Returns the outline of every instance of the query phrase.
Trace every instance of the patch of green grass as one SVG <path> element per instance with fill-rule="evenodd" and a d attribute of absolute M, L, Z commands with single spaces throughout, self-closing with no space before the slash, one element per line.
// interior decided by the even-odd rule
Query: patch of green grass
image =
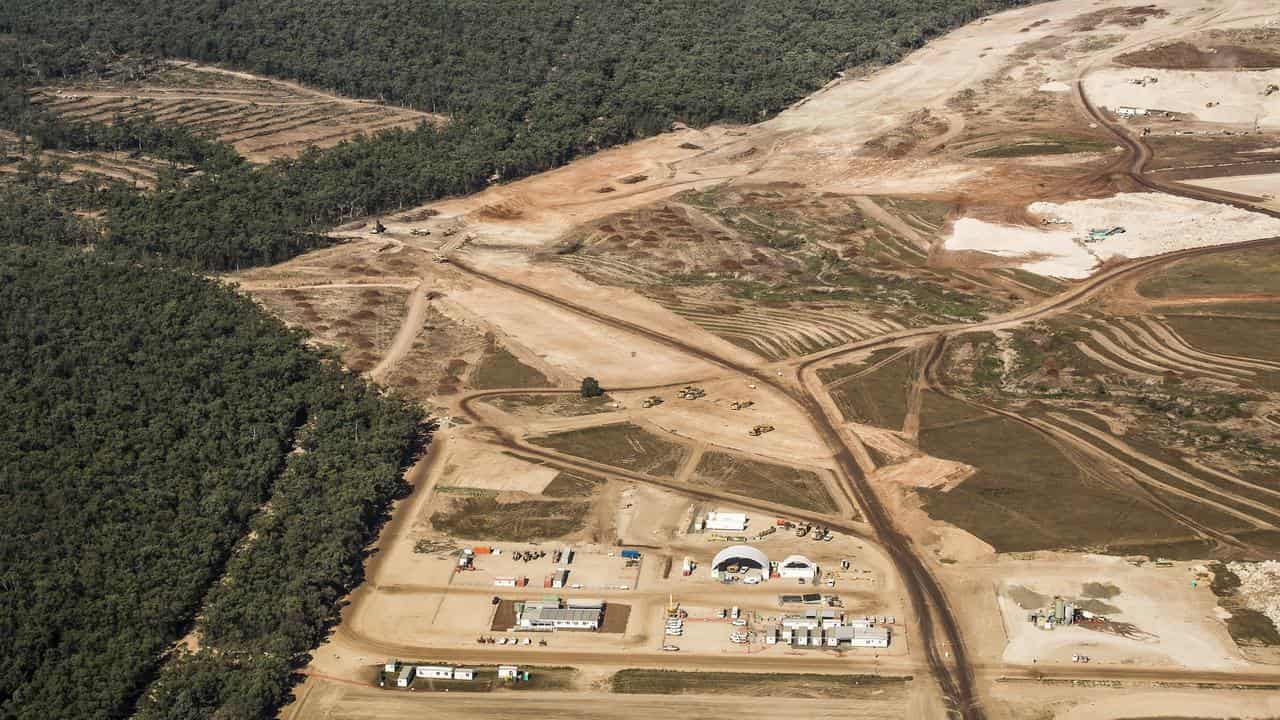
<path fill-rule="evenodd" d="M 590 504 L 585 502 L 534 500 L 500 503 L 494 496 L 479 496 L 454 501 L 448 509 L 434 512 L 429 520 L 436 529 L 452 536 L 472 539 L 526 542 L 563 537 L 584 527 Z"/>
<path fill-rule="evenodd" d="M 910 352 L 867 375 L 840 385 L 828 392 L 845 420 L 894 429 L 901 429 L 905 420 L 909 389 L 916 376 L 916 362 L 917 352 Z"/>
<path fill-rule="evenodd" d="M 837 364 L 830 367 L 817 369 L 817 374 L 822 383 L 827 384 L 831 383 L 862 371 L 881 362 L 891 356 L 901 351 L 902 347 L 889 347 L 875 350 L 864 360 L 858 362 Z"/>
<path fill-rule="evenodd" d="M 965 422 L 989 416 L 985 412 L 966 403 L 931 391 L 924 391 L 921 411 L 921 429 L 935 429 L 957 423 Z"/>
<path fill-rule="evenodd" d="M 1193 346 L 1206 352 L 1251 357 L 1270 360 L 1280 360 L 1280 320 L 1252 319 L 1178 315 L 1168 316 L 1166 322 L 1184 339 Z"/>
<path fill-rule="evenodd" d="M 470 378 L 471 387 L 478 389 L 488 389 L 512 387 L 551 387 L 548 378 L 536 369 L 521 362 L 504 347 L 498 346 L 492 348 L 481 357 Z"/>
<path fill-rule="evenodd" d="M 1150 298 L 1195 297 L 1257 293 L 1268 294 L 1280 293 L 1280 247 L 1262 247 L 1186 259 L 1148 276 L 1138 286 L 1139 293 Z"/>
<path fill-rule="evenodd" d="M 560 417 L 578 416 L 610 412 L 616 409 L 610 406 L 615 401 L 607 395 L 590 398 L 582 398 L 577 392 L 562 394 L 516 394 L 504 395 L 487 398 L 483 401 L 505 412 L 516 413 L 526 411 L 545 416 Z"/>
<path fill-rule="evenodd" d="M 683 445 L 668 441 L 659 436 L 631 423 L 619 423 L 559 433 L 531 439 L 531 443 L 603 464 L 624 468 L 641 473 L 658 476 L 672 476 L 688 455 L 688 449 Z"/>
<path fill-rule="evenodd" d="M 997 274 L 1001 274 L 1011 278 L 1025 285 L 1049 294 L 1055 294 L 1060 291 L 1066 286 L 1063 282 L 1019 268 L 1004 268 L 1004 269 L 993 271 Z"/>
<path fill-rule="evenodd" d="M 925 230 L 936 231 L 942 227 L 955 207 L 952 203 L 922 198 L 902 197 L 877 197 L 878 201 L 892 209 L 903 221 Z"/>
<path fill-rule="evenodd" d="M 1041 434 L 1011 419 L 994 417 L 938 430 L 922 429 L 919 440 L 921 449 L 932 456 L 964 462 L 977 468 L 977 473 L 949 492 L 922 490 L 926 511 L 935 518 L 955 524 L 993 545 L 999 553 L 1060 548 L 1098 548 L 1123 541 L 1172 539 L 1181 529 L 1137 499 L 1117 492 L 1090 479 Z"/>
<path fill-rule="evenodd" d="M 970 158 L 1008 158 L 1089 152 L 1105 152 L 1115 147 L 1113 143 L 1085 137 L 1058 135 L 1046 135 L 1023 141 L 992 146 L 969 154 Z"/>
<path fill-rule="evenodd" d="M 551 497 L 583 497 L 590 496 L 603 481 L 599 479 L 566 471 L 562 471 L 543 489 L 542 494 Z"/>
<path fill-rule="evenodd" d="M 1198 314 L 1267 319 L 1280 319 L 1280 302 L 1259 301 L 1261 302 L 1239 301 L 1237 302 L 1228 302 L 1178 306 L 1174 312 L 1168 313 L 1174 315 L 1194 315 Z"/>
<path fill-rule="evenodd" d="M 611 692 L 623 694 L 684 694 L 769 696 L 792 698 L 816 698 L 845 700 L 874 697 L 887 700 L 904 695 L 911 677 L 891 677 L 875 675 L 850 675 L 714 672 L 687 672 L 653 669 L 627 669 L 615 673 L 610 679 Z"/>
<path fill-rule="evenodd" d="M 719 452 L 707 452 L 701 459 L 691 479 L 694 483 L 707 485 L 728 492 L 818 512 L 835 513 L 838 509 L 820 476 L 811 471 L 752 460 Z"/>

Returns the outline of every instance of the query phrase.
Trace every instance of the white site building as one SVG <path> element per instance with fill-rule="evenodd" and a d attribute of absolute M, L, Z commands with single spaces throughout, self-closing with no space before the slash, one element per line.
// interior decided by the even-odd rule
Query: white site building
<path fill-rule="evenodd" d="M 724 511 L 712 511 L 707 513 L 705 521 L 705 528 L 709 530 L 734 531 L 745 531 L 747 524 L 747 516 L 745 513 Z"/>
<path fill-rule="evenodd" d="M 811 582 L 816 581 L 820 572 L 819 566 L 802 555 L 790 555 L 779 564 L 778 573 L 781 578 L 801 579 Z"/>
<path fill-rule="evenodd" d="M 884 627 L 858 627 L 850 625 L 842 626 L 823 628 L 792 627 L 780 626 L 767 633 L 765 638 L 766 644 L 785 644 L 795 647 L 836 648 L 842 646 L 880 648 L 889 647 L 891 637 L 889 629 Z"/>
<path fill-rule="evenodd" d="M 538 631 L 550 631 L 562 629 L 575 630 L 599 630 L 604 613 L 604 602 L 597 600 L 580 600 L 574 599 L 565 604 L 559 597 L 541 600 L 531 600 L 516 604 L 517 616 L 516 627 L 521 630 Z"/>

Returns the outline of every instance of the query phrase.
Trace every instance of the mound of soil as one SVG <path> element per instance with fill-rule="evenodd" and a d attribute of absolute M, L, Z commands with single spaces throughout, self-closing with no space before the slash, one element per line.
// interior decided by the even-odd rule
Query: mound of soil
<path fill-rule="evenodd" d="M 1164 69 L 1267 69 L 1280 67 L 1280 53 L 1234 45 L 1217 45 L 1204 49 L 1187 42 L 1176 42 L 1166 45 L 1147 48 L 1118 56 L 1117 62 L 1128 66 Z"/>

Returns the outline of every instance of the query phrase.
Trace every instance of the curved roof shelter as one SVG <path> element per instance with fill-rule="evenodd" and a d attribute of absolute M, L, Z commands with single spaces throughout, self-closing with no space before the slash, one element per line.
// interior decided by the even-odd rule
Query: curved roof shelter
<path fill-rule="evenodd" d="M 815 564 L 806 557 L 797 554 L 789 556 L 783 560 L 780 566 L 781 568 L 796 569 L 802 569 L 815 567 Z"/>
<path fill-rule="evenodd" d="M 746 545 L 734 545 L 721 550 L 714 558 L 711 566 L 713 570 L 719 571 L 731 564 L 746 565 L 753 565 L 759 569 L 767 572 L 769 568 L 769 561 L 766 555 L 756 548 Z"/>

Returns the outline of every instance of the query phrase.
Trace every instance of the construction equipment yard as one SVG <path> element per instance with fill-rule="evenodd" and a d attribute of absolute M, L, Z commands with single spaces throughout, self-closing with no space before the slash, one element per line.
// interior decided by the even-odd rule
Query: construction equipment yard
<path fill-rule="evenodd" d="M 1201 48 L 1257 61 L 1246 35 L 1276 30 L 1276 9 L 1258 0 L 1083 6 L 1062 0 L 1001 12 L 933 40 L 895 65 L 839 79 L 770 120 L 747 126 L 680 127 L 514 183 L 341 227 L 337 246 L 224 278 L 370 376 L 427 407 L 441 423 L 428 453 L 410 472 L 413 494 L 398 502 L 330 639 L 315 652 L 283 718 L 510 717 L 515 688 L 473 693 L 376 686 L 375 674 L 386 662 L 547 668 L 555 681 L 518 691 L 521 711 L 564 717 L 725 716 L 759 707 L 747 674 L 770 674 L 758 694 L 788 699 L 783 716 L 1022 718 L 1257 717 L 1280 715 L 1280 640 L 1268 636 L 1264 562 L 1280 551 L 1280 358 L 1274 351 L 1280 292 L 1274 272 L 1280 237 L 1272 178 L 1280 168 L 1274 67 L 1185 67 Z"/>

